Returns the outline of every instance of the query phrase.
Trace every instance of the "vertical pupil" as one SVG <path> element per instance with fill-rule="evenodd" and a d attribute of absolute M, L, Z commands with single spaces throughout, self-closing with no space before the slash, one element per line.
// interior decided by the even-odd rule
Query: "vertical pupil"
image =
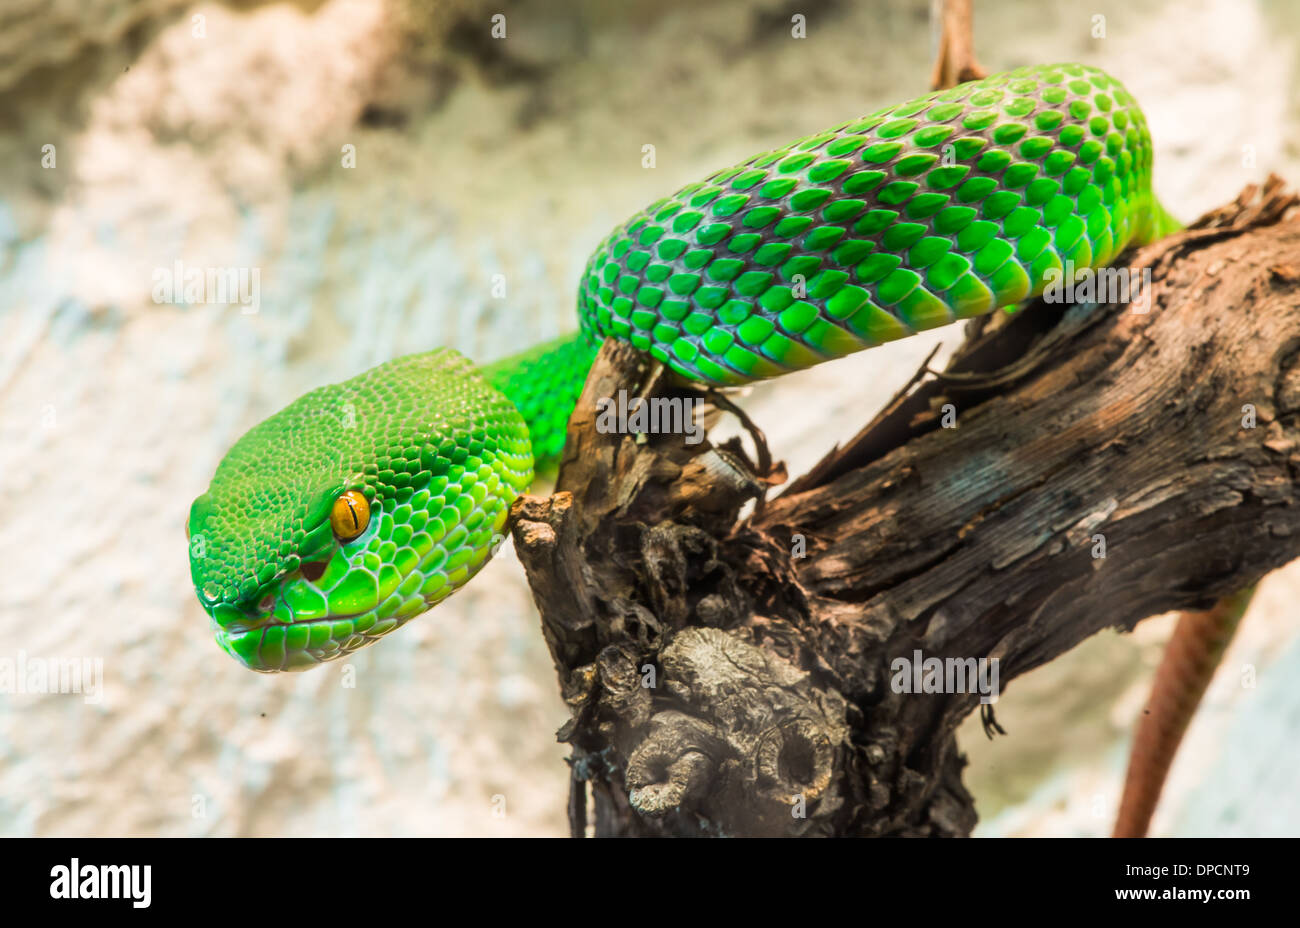
<path fill-rule="evenodd" d="M 336 498 L 330 517 L 334 533 L 344 542 L 359 536 L 365 530 L 370 518 L 369 508 L 366 500 L 359 492 L 351 491 Z"/>

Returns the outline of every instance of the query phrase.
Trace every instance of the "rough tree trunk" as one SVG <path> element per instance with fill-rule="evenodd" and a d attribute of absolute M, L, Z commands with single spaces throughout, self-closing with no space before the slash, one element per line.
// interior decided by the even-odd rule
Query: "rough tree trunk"
<path fill-rule="evenodd" d="M 632 437 L 597 432 L 597 399 L 617 395 L 684 396 L 692 393 L 623 345 L 605 344 L 574 415 L 555 495 L 516 502 L 513 531 L 572 716 L 558 735 L 572 746 L 571 830 L 606 835 L 968 835 L 977 821 L 953 733 L 979 696 L 895 693 L 889 664 L 920 649 L 926 657 L 999 658 L 1002 685 L 1109 626 L 1128 630 L 1145 617 L 1178 608 L 1204 608 L 1300 554 L 1300 221 L 1280 221 L 1295 199 L 1273 178 L 1178 235 L 1128 256 L 1132 267 L 1153 271 L 1147 313 L 1128 305 L 1033 305 L 969 323 L 966 340 L 942 376 L 923 372 L 859 434 L 747 518 L 738 518 L 745 501 L 785 477 L 781 469 L 750 465 L 739 445 L 686 444 L 681 435 Z M 944 405 L 951 404 L 956 427 L 944 427 Z"/>

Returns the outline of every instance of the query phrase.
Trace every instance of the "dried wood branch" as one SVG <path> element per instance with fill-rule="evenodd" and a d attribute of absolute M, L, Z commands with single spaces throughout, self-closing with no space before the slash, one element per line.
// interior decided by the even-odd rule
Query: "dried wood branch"
<path fill-rule="evenodd" d="M 741 508 L 767 485 L 737 442 L 688 444 L 682 435 L 630 436 L 597 431 L 597 401 L 620 390 L 668 399 L 698 396 L 624 345 L 604 346 L 573 417 L 555 495 L 516 502 L 513 531 L 572 716 L 559 735 L 573 747 L 572 828 L 583 834 L 591 808 L 596 834 L 966 835 L 976 821 L 953 731 L 980 700 L 972 693 L 908 694 L 891 685 L 891 662 L 900 657 L 998 658 L 1002 685 L 1107 627 L 1130 629 L 1143 618 L 1175 609 L 1203 609 L 1300 554 L 1300 221 L 1283 219 L 1297 199 L 1274 178 L 1183 232 L 1129 255 L 1128 267 L 1152 275 L 1145 313 L 1126 302 L 1031 306 L 969 323 L 967 339 L 942 373 L 923 371 L 862 432 L 745 519 Z"/>

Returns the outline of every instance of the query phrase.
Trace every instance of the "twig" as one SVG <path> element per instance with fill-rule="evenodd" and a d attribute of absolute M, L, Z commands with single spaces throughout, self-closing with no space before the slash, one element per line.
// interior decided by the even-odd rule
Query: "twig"
<path fill-rule="evenodd" d="M 973 36 L 973 0 L 936 0 L 932 8 L 935 27 L 939 35 L 937 54 L 931 77 L 931 89 L 936 90 L 947 89 L 961 83 L 986 77 L 988 72 L 981 66 L 975 56 Z"/>

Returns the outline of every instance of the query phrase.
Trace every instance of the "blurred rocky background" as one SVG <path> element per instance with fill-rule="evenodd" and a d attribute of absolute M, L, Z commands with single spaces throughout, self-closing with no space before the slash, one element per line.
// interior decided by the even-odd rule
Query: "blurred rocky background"
<path fill-rule="evenodd" d="M 311 387 L 345 378 L 396 355 L 447 344 L 485 362 L 573 328 L 576 279 L 590 251 L 616 223 L 657 197 L 746 156 L 925 90 L 935 45 L 924 0 L 783 2 L 375 0 L 199 3 L 182 0 L 0 0 L 0 659 L 102 660 L 102 695 L 0 692 L 0 835 L 560 835 L 569 773 L 553 734 L 566 718 L 522 573 L 508 548 L 466 591 L 351 662 L 354 687 L 336 663 L 305 675 L 254 676 L 218 651 L 189 584 L 183 521 L 224 451 L 243 431 Z M 1300 185 L 1300 9 L 1288 2 L 976 0 L 976 49 L 990 70 L 1067 59 L 1101 65 L 1122 79 L 1144 105 L 1156 140 L 1158 193 L 1185 220 L 1274 171 Z M 1124 750 L 1172 619 L 1162 616 L 1126 636 L 1107 633 L 1011 686 L 996 709 L 1009 734 L 989 743 L 974 721 L 961 734 L 985 834 L 1105 834 L 1119 797 Z M 1153 831 L 1159 834 L 1299 834 L 1295 778 L 1300 727 L 1300 567 L 1269 577 L 1189 735 Z M 863 424 L 936 343 L 955 346 L 961 332 L 950 328 L 755 388 L 744 402 L 796 473 Z M 261 289 L 256 307 L 154 301 L 155 271 L 182 265 L 256 269 Z M 804 16 L 806 38 L 792 36 L 793 16 Z"/>

